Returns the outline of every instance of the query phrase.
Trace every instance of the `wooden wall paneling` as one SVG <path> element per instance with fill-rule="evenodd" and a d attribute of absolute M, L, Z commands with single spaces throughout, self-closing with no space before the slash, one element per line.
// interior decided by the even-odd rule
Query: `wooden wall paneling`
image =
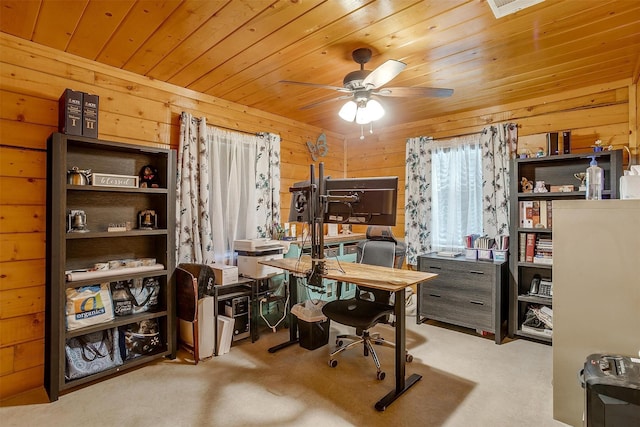
<path fill-rule="evenodd" d="M 20 233 L 41 232 L 45 231 L 46 210 L 44 205 L 2 205 L 2 213 L 0 216 L 0 233 Z"/>
<path fill-rule="evenodd" d="M 0 291 L 0 321 L 10 318 L 20 316 L 26 314 L 36 314 L 45 311 L 45 287 L 43 286 L 32 287 Z"/>
<path fill-rule="evenodd" d="M 30 149 L 46 150 L 46 138 L 53 132 L 57 131 L 57 125 L 40 125 L 22 122 L 4 118 L 0 118 L 0 143 L 4 146 L 18 147 Z M 4 113 L 0 110 L 0 116 Z"/>
<path fill-rule="evenodd" d="M 0 291 L 44 285 L 45 281 L 45 258 L 35 259 L 17 261 L 5 261 L 0 264 L 1 271 L 0 276 Z"/>

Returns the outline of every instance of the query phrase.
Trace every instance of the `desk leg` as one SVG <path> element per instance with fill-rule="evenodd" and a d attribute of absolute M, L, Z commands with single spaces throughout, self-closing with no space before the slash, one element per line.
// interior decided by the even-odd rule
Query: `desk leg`
<path fill-rule="evenodd" d="M 290 336 L 289 341 L 279 344 L 268 349 L 269 353 L 274 353 L 291 345 L 297 344 L 299 341 L 298 336 L 297 317 L 291 313 L 291 310 L 296 303 L 297 305 L 297 298 L 298 278 L 292 274 L 289 274 L 289 314 L 288 312 L 289 320 L 289 328 Z"/>
<path fill-rule="evenodd" d="M 405 288 L 395 292 L 395 341 L 395 389 L 389 393 L 375 404 L 375 408 L 379 411 L 383 411 L 392 403 L 418 381 L 423 377 L 417 374 L 412 374 L 409 378 L 405 379 L 406 347 L 405 312 Z"/>

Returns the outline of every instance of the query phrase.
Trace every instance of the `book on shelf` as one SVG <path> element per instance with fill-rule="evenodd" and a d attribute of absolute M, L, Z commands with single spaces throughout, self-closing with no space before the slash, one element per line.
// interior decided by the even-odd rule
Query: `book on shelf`
<path fill-rule="evenodd" d="M 535 254 L 536 234 L 534 233 L 526 233 L 526 241 L 525 258 L 525 262 L 533 262 Z"/>
<path fill-rule="evenodd" d="M 532 202 L 532 224 L 533 228 L 539 227 L 540 223 L 540 200 L 536 200 Z"/>
<path fill-rule="evenodd" d="M 525 325 L 521 325 L 521 330 L 524 332 L 534 335 L 536 335 L 547 338 L 552 338 L 553 334 L 553 330 L 552 329 L 544 328 L 536 328 L 529 326 Z"/>
<path fill-rule="evenodd" d="M 533 201 L 519 201 L 519 224 L 521 228 L 551 228 L 552 216 L 552 200 L 535 200 Z"/>
<path fill-rule="evenodd" d="M 519 210 L 520 228 L 533 228 L 533 201 L 519 201 Z"/>
<path fill-rule="evenodd" d="M 520 233 L 519 236 L 519 261 L 521 262 L 525 262 L 526 258 L 526 233 Z"/>
<path fill-rule="evenodd" d="M 534 263 L 549 265 L 553 264 L 552 263 L 553 253 L 553 246 L 552 239 L 545 237 L 541 237 L 536 241 L 535 248 L 535 254 L 533 260 Z"/>

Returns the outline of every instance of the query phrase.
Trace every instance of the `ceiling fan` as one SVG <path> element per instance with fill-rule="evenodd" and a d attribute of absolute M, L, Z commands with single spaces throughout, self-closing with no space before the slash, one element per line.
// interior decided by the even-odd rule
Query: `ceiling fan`
<path fill-rule="evenodd" d="M 404 70 L 407 64 L 397 60 L 390 59 L 372 71 L 364 69 L 364 64 L 368 63 L 373 55 L 369 48 L 359 48 L 352 52 L 352 59 L 360 65 L 360 69 L 349 73 L 343 78 L 343 87 L 312 83 L 284 80 L 279 83 L 309 86 L 337 91 L 346 94 L 339 97 L 306 105 L 299 109 L 304 110 L 309 109 L 319 105 L 340 100 L 352 98 L 357 109 L 366 105 L 372 96 L 389 97 L 415 97 L 419 98 L 430 97 L 450 97 L 453 93 L 453 89 L 425 87 L 382 87 Z M 356 119 L 354 110 L 352 121 Z"/>

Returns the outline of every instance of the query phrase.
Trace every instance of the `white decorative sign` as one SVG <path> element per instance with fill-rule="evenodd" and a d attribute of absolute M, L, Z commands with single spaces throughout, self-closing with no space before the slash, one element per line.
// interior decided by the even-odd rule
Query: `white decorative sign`
<path fill-rule="evenodd" d="M 138 176 L 115 175 L 111 174 L 93 173 L 92 178 L 92 185 L 95 186 L 121 187 L 134 188 L 138 187 Z"/>

